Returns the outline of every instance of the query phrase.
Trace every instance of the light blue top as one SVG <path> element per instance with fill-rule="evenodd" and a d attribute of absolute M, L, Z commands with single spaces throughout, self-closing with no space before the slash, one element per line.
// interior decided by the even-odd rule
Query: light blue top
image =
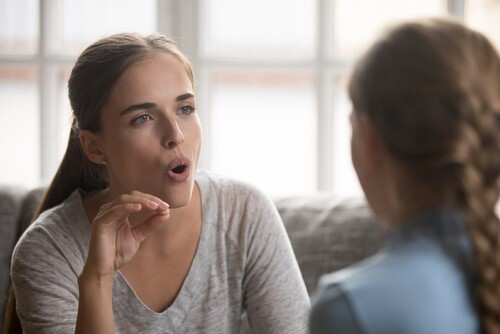
<path fill-rule="evenodd" d="M 445 333 L 462 334 L 480 333 L 479 322 L 475 313 L 471 282 L 473 273 L 472 251 L 462 215 L 452 209 L 434 208 L 417 215 L 394 228 L 385 247 L 375 255 L 356 265 L 322 277 L 316 294 L 313 298 L 314 304 L 310 322 L 312 334 L 334 333 L 393 334 L 441 334 Z"/>

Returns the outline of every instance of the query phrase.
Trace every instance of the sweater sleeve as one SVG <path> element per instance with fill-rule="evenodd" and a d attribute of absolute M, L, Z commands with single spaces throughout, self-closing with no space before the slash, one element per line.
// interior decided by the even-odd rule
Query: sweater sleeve
<path fill-rule="evenodd" d="M 306 288 L 285 229 L 278 212 L 269 198 L 257 192 L 250 198 L 246 212 L 248 221 L 247 259 L 245 268 L 244 287 L 244 303 L 250 327 L 253 333 L 308 333 L 308 319 L 310 308 L 310 303 Z"/>
<path fill-rule="evenodd" d="M 16 297 L 17 311 L 24 333 L 74 333 L 78 306 L 78 295 L 77 274 L 70 264 L 72 260 L 61 244 L 57 242 L 48 230 L 41 226 L 33 226 L 23 236 L 18 243 L 13 254 L 11 271 L 13 285 Z"/>

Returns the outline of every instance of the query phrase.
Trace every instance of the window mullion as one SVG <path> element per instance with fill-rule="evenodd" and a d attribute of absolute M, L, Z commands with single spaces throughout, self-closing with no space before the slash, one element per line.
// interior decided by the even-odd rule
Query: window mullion
<path fill-rule="evenodd" d="M 38 82 L 40 123 L 40 144 L 40 162 L 39 171 L 40 179 L 45 178 L 46 170 L 46 158 L 47 154 L 45 152 L 47 146 L 46 139 L 46 124 L 44 114 L 45 95 L 44 88 L 44 57 L 46 46 L 46 19 L 45 19 L 47 8 L 47 1 L 39 0 L 39 39 L 37 57 Z"/>
<path fill-rule="evenodd" d="M 181 50 L 185 53 L 192 63 L 195 73 L 197 84 L 196 83 L 197 106 L 199 113 L 200 120 L 203 126 L 203 147 L 199 163 L 201 168 L 211 169 L 211 135 L 212 127 L 211 123 L 210 106 L 211 93 L 210 88 L 210 79 L 212 72 L 205 62 L 204 54 L 202 54 L 202 29 L 205 18 L 203 15 L 206 3 L 202 0 L 184 0 L 180 8 L 180 12 L 178 25 L 180 33 L 180 44 Z"/>
<path fill-rule="evenodd" d="M 200 167 L 206 169 L 211 169 L 212 164 L 211 157 L 211 135 L 213 130 L 211 122 L 211 117 L 210 110 L 212 93 L 211 89 L 210 80 L 213 71 L 205 66 L 198 66 L 197 75 L 197 87 L 196 91 L 197 99 L 197 108 L 199 111 L 200 120 L 203 126 L 203 147 L 200 159 Z"/>
<path fill-rule="evenodd" d="M 447 0 L 447 5 L 448 13 L 458 18 L 458 19 L 463 20 L 464 16 L 465 0 Z"/>
<path fill-rule="evenodd" d="M 41 159 L 40 174 L 42 184 L 48 183 L 53 176 L 58 163 L 57 150 L 57 143 L 54 142 L 55 138 L 54 134 L 57 133 L 56 105 L 55 101 L 56 91 L 56 81 L 55 66 L 49 60 L 51 41 L 54 37 L 52 33 L 54 29 L 53 11 L 55 7 L 53 1 L 40 0 L 40 28 L 38 60 L 39 79 L 38 83 L 39 87 L 40 105 L 40 145 Z"/>
<path fill-rule="evenodd" d="M 196 26 L 191 32 L 196 43 L 196 58 L 193 60 L 197 78 L 197 86 L 196 90 L 197 98 L 197 106 L 200 111 L 199 115 L 203 128 L 203 148 L 200 159 L 200 168 L 212 169 L 212 142 L 211 138 L 213 129 L 211 116 L 212 86 L 209 79 L 214 75 L 213 67 L 208 64 L 204 53 L 205 47 L 201 44 L 205 39 L 203 28 L 206 24 L 206 18 L 204 15 L 207 5 L 205 0 L 195 0 Z"/>
<path fill-rule="evenodd" d="M 158 32 L 169 37 L 175 38 L 174 15 L 173 15 L 175 8 L 175 1 L 171 0 L 157 0 L 156 29 Z"/>
<path fill-rule="evenodd" d="M 328 47 L 331 40 L 330 18 L 331 8 L 331 0 L 318 0 L 317 48 L 316 64 L 317 84 L 317 124 L 318 128 L 317 145 L 317 164 L 318 168 L 317 187 L 317 191 L 331 191 L 333 183 L 333 170 L 334 166 L 333 161 L 333 110 L 331 98 L 332 90 L 331 70 L 328 64 L 330 56 Z"/>

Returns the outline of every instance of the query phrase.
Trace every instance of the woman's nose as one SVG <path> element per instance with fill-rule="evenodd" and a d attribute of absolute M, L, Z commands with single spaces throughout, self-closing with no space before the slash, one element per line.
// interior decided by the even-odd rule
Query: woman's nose
<path fill-rule="evenodd" d="M 175 120 L 168 120 L 164 130 L 164 146 L 167 148 L 172 149 L 176 147 L 181 144 L 184 140 L 184 136 L 182 131 L 178 124 Z"/>

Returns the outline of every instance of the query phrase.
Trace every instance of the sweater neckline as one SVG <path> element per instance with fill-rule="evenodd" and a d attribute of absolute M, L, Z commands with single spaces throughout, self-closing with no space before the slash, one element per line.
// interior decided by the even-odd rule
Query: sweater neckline
<path fill-rule="evenodd" d="M 117 271 L 114 278 L 114 288 L 125 289 L 136 305 L 145 315 L 153 318 L 160 317 L 166 317 L 174 328 L 180 326 L 183 320 L 191 308 L 201 297 L 197 290 L 203 283 L 205 279 L 202 270 L 210 260 L 209 251 L 208 235 L 212 225 L 207 223 L 207 219 L 210 214 L 207 200 L 209 196 L 210 188 L 210 179 L 208 173 L 203 170 L 198 170 L 195 179 L 200 191 L 201 205 L 201 230 L 197 248 L 192 263 L 177 295 L 171 305 L 161 312 L 155 312 L 145 305 L 120 271 Z M 87 245 L 89 244 L 91 230 L 91 226 L 83 206 L 82 195 L 77 189 L 70 197 L 77 197 L 79 201 L 78 209 L 85 219 L 88 238 Z"/>

